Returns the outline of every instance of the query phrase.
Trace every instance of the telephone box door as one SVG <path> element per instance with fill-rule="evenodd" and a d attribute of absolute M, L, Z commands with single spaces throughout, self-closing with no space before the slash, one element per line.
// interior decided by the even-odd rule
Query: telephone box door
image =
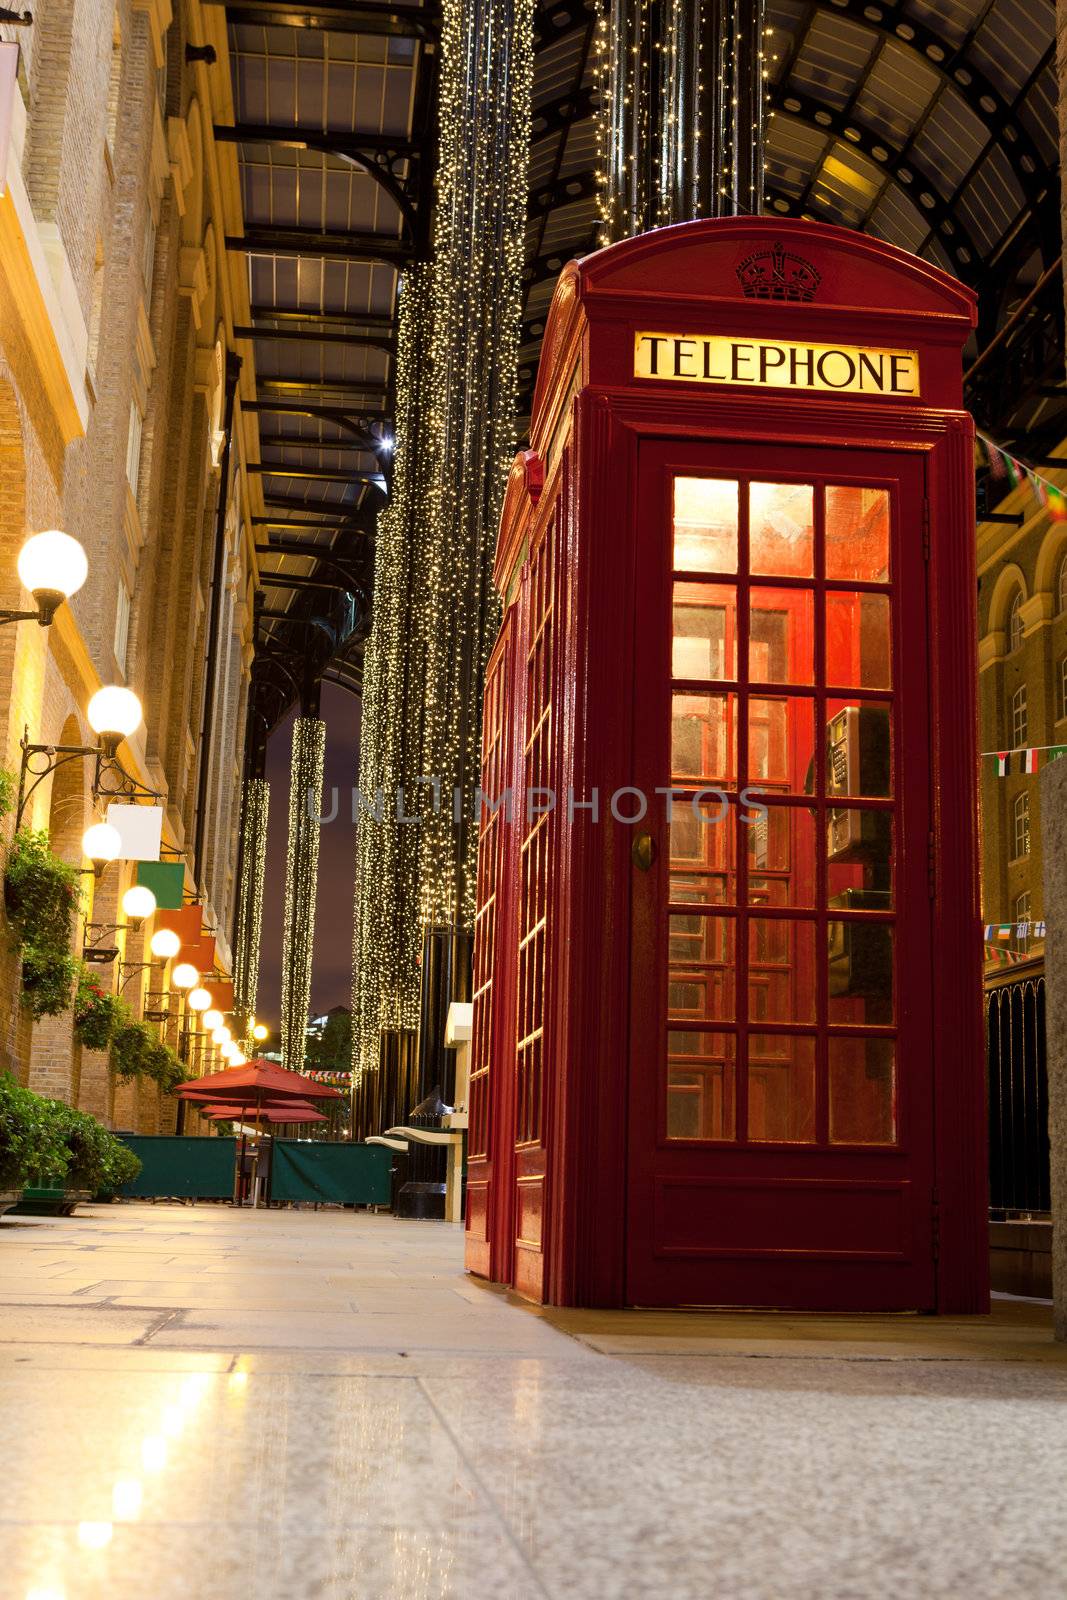
<path fill-rule="evenodd" d="M 775 1306 L 826 1310 L 934 1308 L 933 1112 L 936 1042 L 931 1038 L 930 761 L 923 462 L 907 453 L 655 442 L 640 445 L 635 720 L 636 782 L 651 804 L 633 830 L 627 1297 L 631 1304 Z"/>

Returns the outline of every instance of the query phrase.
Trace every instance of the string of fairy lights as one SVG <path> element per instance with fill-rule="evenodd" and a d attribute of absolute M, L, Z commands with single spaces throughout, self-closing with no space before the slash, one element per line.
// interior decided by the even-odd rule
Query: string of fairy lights
<path fill-rule="evenodd" d="M 766 0 L 617 0 L 603 0 L 594 35 L 594 72 L 599 104 L 596 122 L 598 242 L 606 244 L 656 227 L 697 217 L 761 210 L 763 176 L 762 142 L 768 90 L 771 29 L 764 26 Z"/>
<path fill-rule="evenodd" d="M 310 1004 L 318 858 L 326 725 L 320 718 L 300 716 L 294 720 L 290 775 L 288 834 L 282 958 L 281 1037 L 283 1066 L 298 1072 L 304 1064 L 307 1020 Z"/>
<path fill-rule="evenodd" d="M 258 988 L 270 789 L 266 779 L 252 778 L 246 781 L 241 825 L 242 833 L 240 844 L 241 872 L 238 887 L 237 916 L 237 933 L 234 956 L 234 1016 L 239 1042 L 245 1038 L 250 1020 L 255 1016 Z"/>
<path fill-rule="evenodd" d="M 478 786 L 483 675 L 499 617 L 490 571 L 504 489 L 513 455 L 533 81 L 533 0 L 445 0 L 442 11 L 437 199 L 431 261 L 408 270 L 401 285 L 396 378 L 397 449 L 390 507 L 380 519 L 376 549 L 374 622 L 365 657 L 353 953 L 353 1086 L 379 1066 L 382 1032 L 413 1030 L 418 1024 L 420 959 L 427 928 L 471 929 L 475 910 L 477 830 L 468 810 Z M 765 0 L 603 0 L 594 39 L 600 106 L 596 124 L 601 242 L 688 217 L 760 208 L 766 71 Z M 466 797 L 459 816 L 452 809 L 456 792 Z"/>
<path fill-rule="evenodd" d="M 420 954 L 424 929 L 445 924 L 469 931 L 474 919 L 477 834 L 470 808 L 477 787 L 483 673 L 499 619 L 490 573 L 499 513 L 516 441 L 517 379 L 533 77 L 533 0 L 486 0 L 475 9 L 461 0 L 444 0 L 440 52 L 440 145 L 432 258 L 406 274 L 401 291 L 397 367 L 397 453 L 390 508 L 380 520 L 376 556 L 374 623 L 365 661 L 360 768 L 364 808 L 358 826 L 353 1000 L 355 1077 L 377 1068 L 382 1030 L 414 1028 L 418 1015 Z M 452 806 L 455 792 L 465 797 L 458 823 Z M 402 818 L 419 815 L 417 828 Z"/>

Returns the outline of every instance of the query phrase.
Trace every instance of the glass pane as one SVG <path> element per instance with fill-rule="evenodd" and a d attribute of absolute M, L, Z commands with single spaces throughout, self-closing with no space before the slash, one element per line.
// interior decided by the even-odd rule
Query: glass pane
<path fill-rule="evenodd" d="M 881 594 L 828 592 L 826 596 L 826 683 L 834 686 L 882 689 L 891 688 L 891 669 L 890 603 L 888 596 Z"/>
<path fill-rule="evenodd" d="M 734 904 L 735 898 L 736 814 L 725 800 L 720 803 L 685 798 L 672 800 L 669 829 L 670 869 L 670 898 L 672 902 L 702 904 Z"/>
<path fill-rule="evenodd" d="M 703 1022 L 710 1021 L 729 1021 L 734 1019 L 734 919 L 694 914 L 672 914 L 668 918 L 669 975 L 668 980 L 668 1016 L 671 1020 Z"/>
<path fill-rule="evenodd" d="M 815 1137 L 815 1043 L 814 1038 L 787 1034 L 750 1034 L 748 1066 L 748 1136 L 753 1141 L 813 1142 Z"/>
<path fill-rule="evenodd" d="M 814 1022 L 816 1013 L 815 948 L 815 926 L 813 922 L 755 917 L 750 918 L 748 926 L 749 958 L 749 1019 L 753 1022 Z"/>
<path fill-rule="evenodd" d="M 814 789 L 814 703 L 807 697 L 753 697 L 749 701 L 748 785 L 799 793 L 812 793 Z"/>
<path fill-rule="evenodd" d="M 698 694 L 676 693 L 672 697 L 671 775 L 674 783 L 707 783 L 734 784 L 736 780 L 736 696 L 731 694 Z"/>
<path fill-rule="evenodd" d="M 872 582 L 886 582 L 889 576 L 890 515 L 888 490 L 850 486 L 828 486 L 826 492 L 825 564 L 827 578 L 833 580 Z"/>
<path fill-rule="evenodd" d="M 675 583 L 674 588 L 672 656 L 672 671 L 675 679 L 736 679 L 736 594 L 735 587 L 696 583 Z"/>
<path fill-rule="evenodd" d="M 742 818 L 751 817 L 745 826 L 748 854 L 748 902 L 754 905 L 814 907 L 816 872 L 814 816 L 806 807 L 764 806 L 758 811 L 753 804 L 743 808 Z"/>
<path fill-rule="evenodd" d="M 896 1141 L 895 1088 L 895 1045 L 893 1039 L 872 1037 L 831 1037 L 829 1044 L 829 1132 L 831 1143 L 892 1144 Z"/>
<path fill-rule="evenodd" d="M 669 1139 L 721 1140 L 734 1138 L 736 1133 L 736 1041 L 732 1034 L 670 1030 L 667 1035 L 668 1065 L 667 1112 L 667 1135 Z"/>
<path fill-rule="evenodd" d="M 828 924 L 827 943 L 828 975 L 828 1019 L 832 1024 L 887 1025 L 893 1022 L 893 927 L 886 922 L 830 920 Z"/>
<path fill-rule="evenodd" d="M 737 482 L 707 478 L 676 477 L 674 481 L 674 543 L 673 564 L 676 571 L 712 572 L 737 572 L 739 490 Z"/>
<path fill-rule="evenodd" d="M 830 809 L 827 814 L 827 889 L 830 909 L 887 911 L 892 908 L 892 816 L 891 812 L 842 807 Z"/>
<path fill-rule="evenodd" d="M 750 490 L 749 570 L 755 574 L 778 576 L 809 577 L 814 576 L 813 487 L 806 484 L 751 483 Z"/>
<path fill-rule="evenodd" d="M 891 709 L 887 703 L 831 700 L 827 702 L 827 795 L 831 798 L 845 795 L 868 798 L 885 798 L 891 794 Z"/>
<path fill-rule="evenodd" d="M 776 589 L 754 586 L 750 592 L 749 678 L 754 683 L 790 683 L 805 684 L 814 682 L 813 619 L 813 594 L 808 590 Z"/>

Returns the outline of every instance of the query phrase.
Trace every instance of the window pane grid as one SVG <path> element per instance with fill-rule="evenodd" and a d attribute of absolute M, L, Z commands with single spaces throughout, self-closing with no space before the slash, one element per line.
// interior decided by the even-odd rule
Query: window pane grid
<path fill-rule="evenodd" d="M 749 832 L 736 805 L 735 905 L 728 883 L 694 901 L 694 863 L 671 856 L 669 915 L 693 929 L 712 916 L 733 939 L 736 993 L 699 1012 L 701 964 L 682 959 L 682 944 L 675 939 L 671 977 L 692 980 L 686 994 L 697 1009 L 670 1016 L 668 1032 L 717 1039 L 715 1114 L 708 1113 L 709 1080 L 671 1051 L 668 1084 L 673 1138 L 725 1138 L 738 1143 L 893 1143 L 896 1137 L 894 1058 L 896 1030 L 891 971 L 885 964 L 895 924 L 892 843 L 897 831 L 874 820 L 897 811 L 893 788 L 895 623 L 893 582 L 888 581 L 890 500 L 886 490 L 850 491 L 864 501 L 871 548 L 850 549 L 837 520 L 834 577 L 827 579 L 826 484 L 816 484 L 808 535 L 800 518 L 776 520 L 775 486 L 761 483 L 760 572 L 752 572 L 752 480 L 741 478 L 738 502 L 735 561 L 697 572 L 675 569 L 675 583 L 725 587 L 736 596 L 736 677 L 674 677 L 674 691 L 722 697 L 706 709 L 728 719 L 737 771 L 727 755 L 704 766 L 703 779 L 729 793 L 733 782 L 769 804 L 794 842 L 804 837 L 803 817 L 813 817 L 815 859 L 805 869 L 813 885 L 785 904 L 801 874 L 797 863 L 777 864 L 766 847 L 750 859 Z M 736 1132 L 730 1134 L 722 1051 L 737 1044 L 727 1076 L 736 1096 Z M 699 786 L 683 772 L 674 792 L 675 812 Z M 837 722 L 846 742 L 830 766 L 830 725 Z M 835 648 L 847 654 L 829 659 L 828 606 L 835 606 Z M 776 926 L 786 942 L 775 961 L 766 940 Z M 696 659 L 695 645 L 675 649 L 676 669 Z M 804 494 L 786 488 L 782 504 L 795 508 Z M 724 641 L 731 632 L 729 616 L 716 626 Z M 809 666 L 808 633 L 818 649 Z"/>
<path fill-rule="evenodd" d="M 520 853 L 516 1027 L 516 1144 L 539 1143 L 542 1129 L 548 888 L 552 833 L 547 810 L 532 811 L 524 798 L 552 786 L 554 774 L 552 752 L 553 729 L 552 700 L 554 633 L 554 541 L 557 527 L 553 521 L 529 563 L 526 726 L 524 741 L 524 779 Z"/>

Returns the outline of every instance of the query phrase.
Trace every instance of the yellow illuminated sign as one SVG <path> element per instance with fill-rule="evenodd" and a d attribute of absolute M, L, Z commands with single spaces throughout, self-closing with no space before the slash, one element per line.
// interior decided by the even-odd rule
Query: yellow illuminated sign
<path fill-rule="evenodd" d="M 831 345 L 778 340 L 746 339 L 722 335 L 683 335 L 667 333 L 638 332 L 635 337 L 634 375 L 639 378 L 716 384 L 747 385 L 792 390 L 916 397 L 920 394 L 918 351 L 912 350 L 865 348 L 845 344 Z"/>

